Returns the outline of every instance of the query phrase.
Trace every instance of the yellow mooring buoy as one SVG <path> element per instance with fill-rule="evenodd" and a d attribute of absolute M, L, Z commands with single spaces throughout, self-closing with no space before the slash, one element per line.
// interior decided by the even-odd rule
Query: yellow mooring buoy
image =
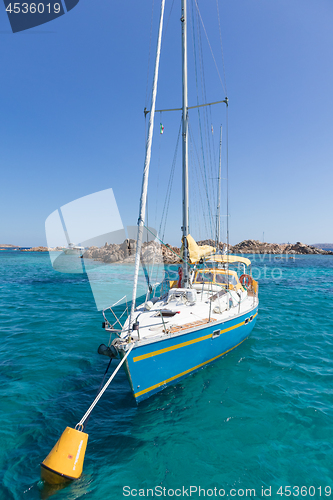
<path fill-rule="evenodd" d="M 59 484 L 73 480 L 78 479 L 82 474 L 84 458 L 88 440 L 88 434 L 78 430 L 68 427 L 65 430 L 58 441 L 49 454 L 41 464 L 41 478 L 46 482 L 50 484 Z"/>
<path fill-rule="evenodd" d="M 82 474 L 84 458 L 88 440 L 88 434 L 83 432 L 84 424 L 87 425 L 87 421 L 92 411 L 121 367 L 128 357 L 134 346 L 134 341 L 129 347 L 127 352 L 118 365 L 103 388 L 99 392 L 91 405 L 76 427 L 75 429 L 67 427 L 54 447 L 49 454 L 41 464 L 41 478 L 47 483 L 55 485 L 78 479 Z"/>

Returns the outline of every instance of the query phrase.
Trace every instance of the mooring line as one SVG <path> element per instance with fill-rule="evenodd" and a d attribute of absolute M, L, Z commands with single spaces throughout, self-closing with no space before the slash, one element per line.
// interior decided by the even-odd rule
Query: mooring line
<path fill-rule="evenodd" d="M 79 423 L 76 424 L 75 429 L 78 430 L 82 431 L 83 429 L 83 425 L 85 421 L 88 417 L 98 402 L 101 397 L 104 393 L 111 382 L 119 370 L 120 368 L 127 358 L 134 346 L 134 343 L 133 343 L 115 370 L 112 374 L 107 382 L 97 396 L 85 414 L 82 418 Z"/>

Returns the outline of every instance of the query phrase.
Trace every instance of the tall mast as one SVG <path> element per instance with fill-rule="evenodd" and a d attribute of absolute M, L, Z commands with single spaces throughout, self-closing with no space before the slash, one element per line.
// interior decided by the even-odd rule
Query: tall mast
<path fill-rule="evenodd" d="M 221 188 L 221 163 L 222 141 L 222 124 L 220 127 L 220 138 L 219 159 L 219 166 L 218 183 L 218 187 L 217 199 L 218 201 L 217 206 L 217 210 L 216 219 L 217 217 L 216 226 L 216 242 L 217 252 L 219 247 L 220 239 L 220 210 Z"/>
<path fill-rule="evenodd" d="M 182 145 L 182 197 L 183 201 L 182 220 L 183 261 L 183 280 L 182 287 L 189 288 L 189 267 L 188 265 L 189 257 L 187 237 L 189 233 L 189 207 L 188 184 L 188 101 L 187 78 L 187 11 L 186 0 L 181 0 L 182 45 L 182 136 L 183 140 Z"/>
<path fill-rule="evenodd" d="M 132 297 L 132 302 L 129 325 L 131 325 L 136 303 L 136 297 L 138 277 L 140 263 L 140 259 L 145 219 L 148 181 L 149 170 L 151 154 L 152 139 L 153 135 L 154 121 L 157 87 L 158 75 L 160 55 L 162 35 L 163 20 L 164 14 L 165 0 L 161 0 L 161 4 L 160 19 L 157 44 L 155 66 L 151 102 L 151 107 L 148 131 L 148 136 L 146 144 L 146 151 L 140 203 L 140 209 L 138 223 L 138 228 L 136 252 L 135 263 L 134 279 Z"/>

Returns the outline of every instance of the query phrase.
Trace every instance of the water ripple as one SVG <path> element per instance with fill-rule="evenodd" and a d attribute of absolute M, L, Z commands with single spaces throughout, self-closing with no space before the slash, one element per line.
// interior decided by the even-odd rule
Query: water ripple
<path fill-rule="evenodd" d="M 57 499 L 77 499 L 85 497 L 93 500 L 122 497 L 122 487 L 143 488 L 158 486 L 174 488 L 195 484 L 203 487 L 256 488 L 259 495 L 261 485 L 297 484 L 317 487 L 330 484 L 332 458 L 331 425 L 333 413 L 333 356 L 332 327 L 333 259 L 328 256 L 297 256 L 295 261 L 276 261 L 267 257 L 255 261 L 256 270 L 261 273 L 260 284 L 261 303 L 257 324 L 250 338 L 239 348 L 221 360 L 137 406 L 132 398 L 125 374 L 121 371 L 91 416 L 88 431 L 90 435 L 83 476 L 65 489 L 54 492 L 43 490 L 39 482 L 39 464 L 49 452 L 66 426 L 74 426 L 92 402 L 108 361 L 96 354 L 97 345 L 108 340 L 101 326 L 101 316 L 96 310 L 87 278 L 80 275 L 63 275 L 52 270 L 47 255 L 3 252 L 0 256 L 1 326 L 0 361 L 0 384 L 1 407 L 0 498 L 15 500 L 45 498 L 52 492 Z"/>

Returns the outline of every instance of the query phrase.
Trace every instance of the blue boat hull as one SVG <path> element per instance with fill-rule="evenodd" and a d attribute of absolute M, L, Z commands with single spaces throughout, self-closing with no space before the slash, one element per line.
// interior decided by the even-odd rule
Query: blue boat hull
<path fill-rule="evenodd" d="M 252 310 L 236 318 L 221 322 L 213 322 L 193 331 L 144 345 L 140 345 L 133 348 L 125 363 L 127 375 L 136 401 L 140 402 L 163 389 L 222 357 L 239 345 L 249 336 L 256 322 L 258 305 Z"/>

